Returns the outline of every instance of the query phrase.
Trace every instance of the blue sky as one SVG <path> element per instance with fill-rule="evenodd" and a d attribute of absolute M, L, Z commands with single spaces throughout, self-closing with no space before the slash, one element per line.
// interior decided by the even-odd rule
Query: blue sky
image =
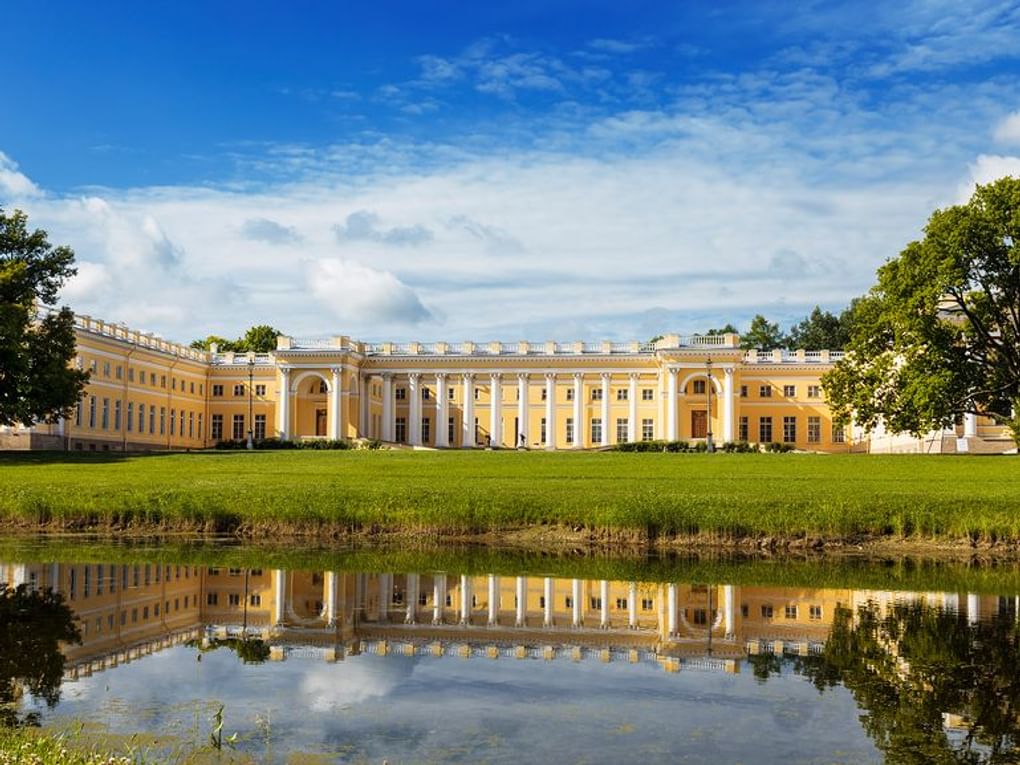
<path fill-rule="evenodd" d="M 262 321 L 298 335 L 348 333 L 370 339 L 621 339 L 744 322 L 759 310 L 787 325 L 818 303 L 835 310 L 870 286 L 876 266 L 918 235 L 932 208 L 965 200 L 976 183 L 1020 171 L 1020 8 L 1017 2 L 800 3 L 517 2 L 513 3 L 267 3 L 85 4 L 10 0 L 5 5 L 5 95 L 0 111 L 0 206 L 20 208 L 79 254 L 80 273 L 63 294 L 75 309 L 185 340 L 211 332 L 233 334 Z"/>

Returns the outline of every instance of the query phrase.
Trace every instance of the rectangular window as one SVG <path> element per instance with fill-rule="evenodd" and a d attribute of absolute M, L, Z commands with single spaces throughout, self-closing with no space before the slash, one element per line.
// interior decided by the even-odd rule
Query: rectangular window
<path fill-rule="evenodd" d="M 77 403 L 75 411 L 75 425 L 80 427 L 82 423 L 83 401 L 79 400 Z"/>
<path fill-rule="evenodd" d="M 185 430 L 185 414 L 184 410 L 181 410 L 179 416 L 179 434 L 183 439 Z"/>
<path fill-rule="evenodd" d="M 212 439 L 218 441 L 223 439 L 223 414 L 213 414 L 211 420 L 211 435 Z"/>
<path fill-rule="evenodd" d="M 819 605 L 811 605 L 809 608 L 809 618 L 812 620 L 820 620 L 822 617 L 822 607 Z"/>
<path fill-rule="evenodd" d="M 236 593 L 228 593 L 228 606 L 240 606 L 240 594 Z"/>
<path fill-rule="evenodd" d="M 749 441 L 749 419 L 746 415 L 739 418 L 739 426 L 738 439 L 741 441 Z"/>
<path fill-rule="evenodd" d="M 591 443 L 595 445 L 601 444 L 602 438 L 602 422 L 601 418 L 593 418 L 591 421 Z"/>
<path fill-rule="evenodd" d="M 807 439 L 809 443 L 818 443 L 821 439 L 821 418 L 818 416 L 808 416 L 807 433 Z"/>
<path fill-rule="evenodd" d="M 96 396 L 89 396 L 89 428 L 96 428 Z"/>
<path fill-rule="evenodd" d="M 189 391 L 192 396 L 195 392 L 195 389 L 194 382 L 189 383 Z"/>
<path fill-rule="evenodd" d="M 160 387 L 165 389 L 166 387 L 166 379 L 167 379 L 165 375 L 161 375 L 160 380 Z"/>
<path fill-rule="evenodd" d="M 740 388 L 740 397 L 743 398 L 747 398 L 748 396 L 748 386 L 746 385 L 741 385 Z"/>
<path fill-rule="evenodd" d="M 541 401 L 545 401 L 547 400 L 547 396 L 548 390 L 544 387 L 541 388 L 540 399 Z"/>
<path fill-rule="evenodd" d="M 566 419 L 565 436 L 566 443 L 571 446 L 574 442 L 574 421 L 572 417 Z"/>
<path fill-rule="evenodd" d="M 431 395 L 429 387 L 422 387 L 422 400 L 430 400 Z"/>
<path fill-rule="evenodd" d="M 785 607 L 784 614 L 786 619 L 797 619 L 798 613 L 798 609 L 797 605 L 786 605 Z"/>
<path fill-rule="evenodd" d="M 250 606 L 257 607 L 261 606 L 261 595 L 257 593 L 250 594 Z"/>
<path fill-rule="evenodd" d="M 430 418 L 424 417 L 421 420 L 421 439 L 423 444 L 428 444 L 431 440 Z"/>
<path fill-rule="evenodd" d="M 821 385 L 808 385 L 807 392 L 807 397 L 809 398 L 816 399 L 821 397 Z"/>
<path fill-rule="evenodd" d="M 406 400 L 406 396 L 407 392 L 406 388 L 402 387 L 397 387 L 395 390 L 395 400 Z"/>
<path fill-rule="evenodd" d="M 233 389 L 233 397 L 242 397 L 245 393 L 245 388 L 244 384 L 234 384 Z"/>
<path fill-rule="evenodd" d="M 194 435 L 194 412 L 188 412 L 188 437 L 193 439 Z"/>
<path fill-rule="evenodd" d="M 197 423 L 197 437 L 200 439 L 204 437 L 203 428 L 203 414 L 199 412 Z"/>
<path fill-rule="evenodd" d="M 616 392 L 616 401 L 625 401 L 629 400 L 629 389 L 618 389 Z"/>
<path fill-rule="evenodd" d="M 91 576 L 91 566 L 87 565 L 83 567 L 83 589 L 82 587 L 83 598 L 88 598 L 90 594 Z"/>
<path fill-rule="evenodd" d="M 696 395 L 706 395 L 706 380 L 694 380 L 693 383 L 693 393 Z"/>
<path fill-rule="evenodd" d="M 455 421 L 454 417 L 448 417 L 448 445 L 453 446 L 455 442 Z"/>
<path fill-rule="evenodd" d="M 773 433 L 772 432 L 772 417 L 759 417 L 759 442 L 764 443 L 768 443 L 772 442 Z"/>
<path fill-rule="evenodd" d="M 642 391 L 642 401 L 654 401 L 654 389 L 650 388 L 643 388 Z"/>
<path fill-rule="evenodd" d="M 629 418 L 617 418 L 616 423 L 616 443 L 624 443 L 628 440 L 629 430 Z"/>
<path fill-rule="evenodd" d="M 591 391 L 591 401 L 602 401 L 602 392 L 601 388 L 593 388 Z"/>
<path fill-rule="evenodd" d="M 111 370 L 111 365 L 109 361 L 103 363 L 103 376 L 109 379 Z"/>
<path fill-rule="evenodd" d="M 218 593 L 213 592 L 209 592 L 207 595 L 207 606 L 214 606 L 218 604 Z"/>
<path fill-rule="evenodd" d="M 177 387 L 177 378 L 171 378 L 171 384 L 172 390 L 176 391 Z"/>
<path fill-rule="evenodd" d="M 616 598 L 615 607 L 618 610 L 626 610 L 628 607 L 628 603 L 627 599 Z"/>
<path fill-rule="evenodd" d="M 654 420 L 650 418 L 642 418 L 642 441 L 650 441 L 654 440 Z"/>
<path fill-rule="evenodd" d="M 407 441 L 406 418 L 402 417 L 397 417 L 395 420 L 395 441 L 399 443 L 403 443 Z"/>
<path fill-rule="evenodd" d="M 266 414 L 257 414 L 254 418 L 254 438 L 257 440 L 264 440 L 266 437 Z"/>
<path fill-rule="evenodd" d="M 160 435 L 164 435 L 166 432 L 166 408 L 161 406 L 160 410 L 159 431 Z"/>
<path fill-rule="evenodd" d="M 573 401 L 574 399 L 574 389 L 572 388 L 567 388 L 566 393 L 566 400 L 569 401 Z"/>
<path fill-rule="evenodd" d="M 451 387 L 448 389 L 448 393 L 447 398 L 449 402 L 455 400 L 456 388 Z"/>
<path fill-rule="evenodd" d="M 130 432 L 133 430 L 134 408 L 134 402 L 128 402 L 127 411 L 127 431 Z"/>
<path fill-rule="evenodd" d="M 234 414 L 232 420 L 232 439 L 239 440 L 245 438 L 245 415 L 241 414 Z"/>
<path fill-rule="evenodd" d="M 602 598 L 593 596 L 589 598 L 590 604 L 590 608 L 593 610 L 601 610 L 602 606 Z"/>
<path fill-rule="evenodd" d="M 769 620 L 773 619 L 774 614 L 773 605 L 763 605 L 760 607 L 760 611 L 762 619 Z"/>
<path fill-rule="evenodd" d="M 796 385 L 783 385 L 783 393 L 784 397 L 792 398 L 796 396 Z"/>
<path fill-rule="evenodd" d="M 110 402 L 109 398 L 103 398 L 101 428 L 105 430 L 109 429 L 110 413 Z"/>
<path fill-rule="evenodd" d="M 129 367 L 128 370 L 128 381 L 132 383 L 133 383 L 135 379 L 134 368 Z"/>
<path fill-rule="evenodd" d="M 783 421 L 783 440 L 787 443 L 795 443 L 797 439 L 797 418 L 794 416 L 784 416 Z"/>
<path fill-rule="evenodd" d="M 119 365 L 115 369 L 115 376 L 117 380 L 123 379 L 123 367 Z"/>
<path fill-rule="evenodd" d="M 480 388 L 474 386 L 473 391 L 473 397 L 475 401 L 479 400 L 480 396 Z"/>
<path fill-rule="evenodd" d="M 122 402 L 118 399 L 114 404 L 114 430 L 119 431 L 121 430 L 122 410 Z"/>
<path fill-rule="evenodd" d="M 170 431 L 171 436 L 175 435 L 176 427 L 175 428 L 176 418 L 176 409 L 171 408 L 170 413 L 169 425 Z"/>
<path fill-rule="evenodd" d="M 654 609 L 654 600 L 650 598 L 642 598 L 641 605 L 642 611 L 650 611 Z"/>
<path fill-rule="evenodd" d="M 843 425 L 834 423 L 832 427 L 832 439 L 833 443 L 845 443 L 845 435 Z"/>
<path fill-rule="evenodd" d="M 772 394 L 772 389 L 771 385 L 761 385 L 759 388 L 759 398 L 771 398 Z"/>
<path fill-rule="evenodd" d="M 223 397 L 223 384 L 212 384 L 212 397 Z"/>
<path fill-rule="evenodd" d="M 544 445 L 547 444 L 547 425 L 546 418 L 542 417 L 540 420 L 540 443 Z"/>

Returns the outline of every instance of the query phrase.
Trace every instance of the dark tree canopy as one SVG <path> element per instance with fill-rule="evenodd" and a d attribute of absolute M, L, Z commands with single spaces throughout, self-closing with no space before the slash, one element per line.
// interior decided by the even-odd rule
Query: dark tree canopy
<path fill-rule="evenodd" d="M 869 430 L 882 421 L 890 431 L 918 434 L 951 426 L 962 413 L 984 414 L 1012 427 L 1020 444 L 1020 424 L 1014 411 L 1020 408 L 1020 179 L 1007 177 L 988 185 L 978 187 L 969 202 L 934 212 L 927 223 L 923 240 L 913 242 L 878 270 L 878 283 L 852 307 L 853 334 L 847 348 L 850 354 L 822 379 L 835 417 L 845 422 L 850 419 Z"/>
<path fill-rule="evenodd" d="M 246 352 L 265 353 L 275 350 L 277 346 L 277 338 L 282 332 L 268 325 L 256 325 L 248 329 L 242 337 L 232 341 L 216 335 L 211 335 L 204 339 L 192 341 L 191 347 L 200 350 L 209 350 L 212 344 L 216 344 L 220 352 L 248 353 Z"/>
<path fill-rule="evenodd" d="M 816 351 L 821 350 L 843 350 L 849 339 L 849 327 L 851 319 L 851 310 L 847 309 L 837 316 L 816 306 L 808 317 L 792 327 L 786 339 L 786 345 L 790 348 Z"/>
<path fill-rule="evenodd" d="M 81 637 L 71 610 L 60 593 L 49 590 L 33 593 L 24 584 L 12 589 L 0 584 L 0 725 L 37 722 L 34 718 L 18 719 L 14 703 L 18 697 L 18 683 L 23 684 L 30 693 L 41 698 L 52 708 L 59 699 L 65 660 L 60 648 L 61 643 L 80 643 Z"/>
<path fill-rule="evenodd" d="M 767 351 L 782 347 L 784 343 L 784 337 L 777 323 L 769 322 L 763 315 L 759 314 L 752 319 L 749 330 L 740 337 L 740 347 L 747 350 L 753 349 Z"/>
<path fill-rule="evenodd" d="M 47 233 L 40 229 L 28 231 L 26 214 L 17 210 L 7 216 L 0 207 L 0 425 L 27 424 L 38 422 L 53 422 L 68 415 L 81 396 L 88 374 L 70 367 L 76 348 L 72 312 L 67 308 L 51 311 L 43 310 L 56 302 L 59 289 L 75 272 L 73 251 L 67 246 L 52 247 L 47 239 Z"/>
<path fill-rule="evenodd" d="M 711 328 L 704 334 L 708 336 L 718 336 L 728 334 L 739 334 L 739 330 L 730 323 L 728 323 L 720 328 Z"/>

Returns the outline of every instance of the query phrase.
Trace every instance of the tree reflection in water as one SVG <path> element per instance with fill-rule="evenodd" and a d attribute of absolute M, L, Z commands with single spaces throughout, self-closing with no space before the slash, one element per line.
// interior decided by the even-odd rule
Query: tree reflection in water
<path fill-rule="evenodd" d="M 81 635 L 74 621 L 74 614 L 65 602 L 62 594 L 49 590 L 39 592 L 31 590 L 24 584 L 14 589 L 0 584 L 0 725 L 38 725 L 38 713 L 18 717 L 18 702 L 25 691 L 44 700 L 51 709 L 59 700 L 65 660 L 60 648 L 61 643 L 81 643 Z"/>
<path fill-rule="evenodd" d="M 918 603 L 897 604 L 884 609 L 871 602 L 854 612 L 840 607 L 822 655 L 795 658 L 793 670 L 809 678 L 820 691 L 842 684 L 851 691 L 862 711 L 861 724 L 890 763 L 997 763 L 1020 762 L 1017 746 L 1020 741 L 1020 657 L 1018 653 L 1018 625 L 1011 615 L 971 625 L 961 615 Z"/>

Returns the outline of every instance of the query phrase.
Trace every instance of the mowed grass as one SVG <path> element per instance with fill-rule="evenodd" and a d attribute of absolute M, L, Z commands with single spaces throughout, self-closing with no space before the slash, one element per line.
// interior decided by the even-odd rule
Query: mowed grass
<path fill-rule="evenodd" d="M 330 452 L 266 452 L 137 455 L 43 453 L 0 455 L 0 523 L 12 524 L 113 525 L 139 524 L 224 531 L 333 531 L 397 530 L 427 533 L 480 534 L 544 525 L 649 536 L 696 535 L 850 538 L 863 535 L 943 539 L 1020 540 L 1020 461 L 1009 457 L 722 454 L 348 451 Z"/>

